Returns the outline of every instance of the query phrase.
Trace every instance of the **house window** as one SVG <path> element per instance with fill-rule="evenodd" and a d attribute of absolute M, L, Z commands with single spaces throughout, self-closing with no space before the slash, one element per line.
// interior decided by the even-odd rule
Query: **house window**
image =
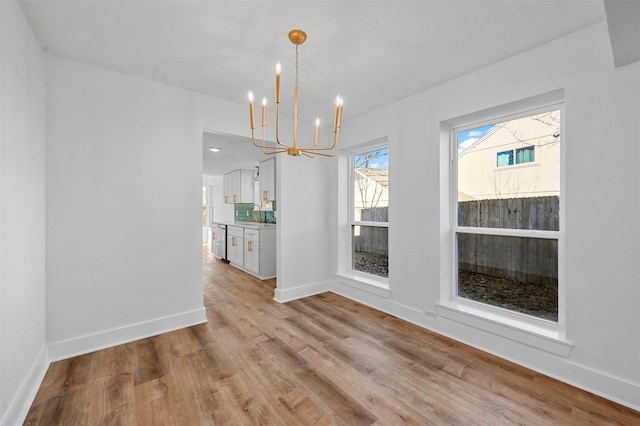
<path fill-rule="evenodd" d="M 521 164 L 535 162 L 535 146 L 528 146 L 530 147 L 519 148 L 515 150 L 515 158 L 514 155 L 514 150 L 502 151 L 497 153 L 497 167 L 509 166 L 514 164 L 514 157 L 515 159 L 515 164 Z"/>
<path fill-rule="evenodd" d="M 497 166 L 500 167 L 512 165 L 514 164 L 513 159 L 513 150 L 509 150 L 507 151 L 503 151 L 498 153 L 497 156 Z"/>
<path fill-rule="evenodd" d="M 535 147 L 531 146 L 528 147 L 516 149 L 516 164 L 521 164 L 533 162 L 535 161 Z"/>
<path fill-rule="evenodd" d="M 350 212 L 351 268 L 353 272 L 387 278 L 388 274 L 388 230 L 389 196 L 388 152 L 387 146 L 380 146 L 373 149 L 352 153 L 350 157 Z"/>
<path fill-rule="evenodd" d="M 458 148 L 454 163 L 453 222 L 454 274 L 452 294 L 454 298 L 462 303 L 468 303 L 481 310 L 485 307 L 492 312 L 502 312 L 557 323 L 559 316 L 559 251 L 562 246 L 560 215 L 561 187 L 561 110 L 556 108 L 505 117 L 482 125 L 453 128 L 453 141 Z M 506 167 L 535 162 L 536 167 Z M 469 135 L 473 135 L 474 141 L 469 143 Z"/>

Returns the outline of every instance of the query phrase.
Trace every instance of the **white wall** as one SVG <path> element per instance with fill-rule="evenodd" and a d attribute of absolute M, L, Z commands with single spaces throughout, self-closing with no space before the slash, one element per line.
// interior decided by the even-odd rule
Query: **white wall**
<path fill-rule="evenodd" d="M 567 146 L 566 173 L 567 246 L 566 259 L 568 306 L 567 336 L 577 344 L 571 361 L 634 384 L 636 391 L 634 402 L 637 409 L 640 404 L 640 171 L 638 166 L 640 158 L 640 63 L 637 62 L 603 74 L 568 91 L 567 100 L 567 137 L 574 142 Z"/>
<path fill-rule="evenodd" d="M 397 103 L 344 123 L 342 143 L 345 147 L 388 136 L 390 148 L 390 294 L 387 298 L 336 283 L 330 288 L 344 295 L 403 317 L 423 326 L 633 407 L 640 408 L 640 288 L 638 284 L 640 252 L 640 172 L 638 167 L 640 131 L 640 64 L 636 63 L 617 69 L 613 68 L 606 23 L 601 23 L 546 45 L 456 79 Z M 564 88 L 566 110 L 563 141 L 566 145 L 565 175 L 566 245 L 567 338 L 574 346 L 567 358 L 439 317 L 440 281 L 449 274 L 441 269 L 441 258 L 446 250 L 447 232 L 441 233 L 441 210 L 448 200 L 441 192 L 441 180 L 447 173 L 441 160 L 439 127 L 443 121 L 551 91 Z M 333 202 L 336 208 L 343 208 L 337 197 Z"/>
<path fill-rule="evenodd" d="M 47 224 L 47 339 L 52 360 L 204 321 L 201 262 L 202 239 L 201 235 L 202 131 L 207 128 L 236 133 L 240 129 L 241 107 L 194 93 L 47 54 L 47 154 L 46 158 Z"/>
<path fill-rule="evenodd" d="M 274 295 L 277 301 L 284 302 L 306 295 L 324 291 L 332 276 L 332 224 L 333 218 L 331 206 L 332 190 L 335 186 L 335 175 L 331 173 L 335 159 L 321 158 L 293 157 L 281 155 L 277 164 L 276 177 L 278 199 L 277 212 L 278 234 L 277 257 L 277 288 Z"/>
<path fill-rule="evenodd" d="M 44 213 L 45 191 L 44 169 L 45 153 L 45 137 L 44 68 L 40 46 L 33 34 L 17 2 L 3 0 L 0 4 L 0 203 L 0 424 L 14 425 L 21 422 L 29 407 L 48 364 L 45 342 L 45 218 Z"/>

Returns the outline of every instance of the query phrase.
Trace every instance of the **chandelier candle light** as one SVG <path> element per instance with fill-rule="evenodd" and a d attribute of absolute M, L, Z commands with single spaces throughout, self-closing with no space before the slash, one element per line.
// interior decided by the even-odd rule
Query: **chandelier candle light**
<path fill-rule="evenodd" d="M 262 130 L 262 144 L 256 142 L 254 133 L 255 127 L 254 100 L 253 92 L 249 91 L 249 98 L 250 120 L 252 139 L 253 144 L 262 149 L 264 154 L 271 154 L 286 153 L 295 156 L 304 155 L 309 157 L 313 157 L 317 154 L 322 156 L 331 157 L 335 156 L 337 147 L 341 120 L 343 100 L 340 95 L 336 96 L 335 103 L 336 107 L 333 132 L 334 136 L 333 145 L 326 147 L 318 147 L 318 139 L 320 121 L 318 117 L 315 121 L 315 133 L 313 147 L 299 147 L 297 143 L 298 97 L 298 47 L 306 41 L 306 33 L 301 30 L 294 29 L 289 32 L 288 36 L 290 41 L 296 45 L 295 65 L 294 105 L 293 118 L 293 137 L 292 146 L 281 143 L 279 139 L 279 117 L 280 95 L 280 79 L 281 65 L 278 61 L 276 65 L 275 101 L 276 107 L 275 128 L 276 144 L 266 142 L 266 110 L 267 100 L 265 96 L 262 100 L 261 120 Z"/>

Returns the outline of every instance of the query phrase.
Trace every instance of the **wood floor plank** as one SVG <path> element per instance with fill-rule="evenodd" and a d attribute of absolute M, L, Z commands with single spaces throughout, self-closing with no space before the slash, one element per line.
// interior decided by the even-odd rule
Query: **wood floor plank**
<path fill-rule="evenodd" d="M 209 322 L 51 364 L 25 421 L 24 425 L 187 425 L 385 425 L 405 424 L 450 425 L 640 425 L 638 412 L 573 387 L 329 292 L 284 304 L 273 301 L 275 280 L 260 281 L 214 258 L 207 247 L 203 252 L 203 300 Z"/>
<path fill-rule="evenodd" d="M 333 423 L 330 417 L 326 415 L 318 405 L 314 403 L 307 392 L 300 388 L 296 388 L 279 398 L 279 399 L 286 408 L 296 419 L 296 423 L 288 423 L 286 424 L 314 425 L 321 426 L 332 425 Z"/>
<path fill-rule="evenodd" d="M 135 386 L 134 395 L 134 399 L 135 409 L 130 413 L 135 415 L 135 420 L 125 424 L 152 425 L 167 425 L 176 424 L 176 419 L 170 408 L 171 406 L 168 401 L 169 397 L 169 387 L 163 378 L 159 378 L 153 380 L 147 381 L 139 385 Z M 108 422 L 99 424 L 112 424 Z"/>
<path fill-rule="evenodd" d="M 131 372 L 133 368 L 133 354 L 130 345 L 123 345 L 114 348 L 110 348 L 93 354 L 90 375 L 96 379 L 91 382 L 88 392 L 83 396 L 89 405 L 88 424 L 128 425 L 134 423 L 135 413 L 134 376 Z"/>
<path fill-rule="evenodd" d="M 213 344 L 209 349 L 229 359 L 236 367 L 236 371 L 241 372 L 256 390 L 260 399 L 274 409 L 277 416 L 282 419 L 282 424 L 304 424 L 295 411 L 294 407 L 283 405 L 283 399 L 292 389 L 296 389 L 296 383 L 285 376 L 278 374 L 278 370 L 274 366 L 274 361 L 261 349 L 253 343 L 243 339 L 229 338 L 226 333 L 239 333 L 232 328 L 216 330 L 219 337 L 229 343 L 222 348 Z M 305 409 L 309 408 L 308 403 Z"/>
<path fill-rule="evenodd" d="M 259 344 L 282 363 L 285 368 L 290 371 L 302 386 L 313 396 L 316 403 L 321 407 L 326 406 L 323 410 L 329 410 L 338 424 L 357 425 L 372 425 L 376 420 L 375 416 L 365 409 L 363 405 L 334 385 L 330 379 L 311 367 L 308 362 L 279 339 L 273 339 Z"/>
<path fill-rule="evenodd" d="M 148 381 L 157 379 L 163 376 L 163 370 L 157 348 L 156 347 L 156 338 L 152 337 L 152 338 L 136 341 L 131 344 L 134 352 L 135 365 L 134 378 L 134 384 L 137 385 L 144 383 Z"/>
<path fill-rule="evenodd" d="M 310 345 L 299 353 L 315 371 L 330 379 L 331 383 L 353 399 L 361 402 L 364 408 L 375 416 L 377 421 L 385 425 L 408 424 L 426 424 L 426 419 L 416 411 L 386 394 L 383 388 L 372 385 L 369 379 L 357 371 L 350 365 L 329 355 L 324 355 Z"/>

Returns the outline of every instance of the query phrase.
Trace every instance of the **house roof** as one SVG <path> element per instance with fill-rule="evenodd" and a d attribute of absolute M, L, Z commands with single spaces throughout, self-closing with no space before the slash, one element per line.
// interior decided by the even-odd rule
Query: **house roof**
<path fill-rule="evenodd" d="M 357 168 L 356 171 L 365 176 L 373 180 L 377 183 L 383 187 L 388 187 L 388 170 L 384 169 L 361 168 Z"/>
<path fill-rule="evenodd" d="M 469 152 L 472 152 L 477 146 L 481 144 L 494 134 L 507 123 L 503 122 L 501 123 L 496 123 L 493 128 L 489 131 L 483 136 L 476 141 L 461 152 L 459 154 L 459 158 Z"/>

